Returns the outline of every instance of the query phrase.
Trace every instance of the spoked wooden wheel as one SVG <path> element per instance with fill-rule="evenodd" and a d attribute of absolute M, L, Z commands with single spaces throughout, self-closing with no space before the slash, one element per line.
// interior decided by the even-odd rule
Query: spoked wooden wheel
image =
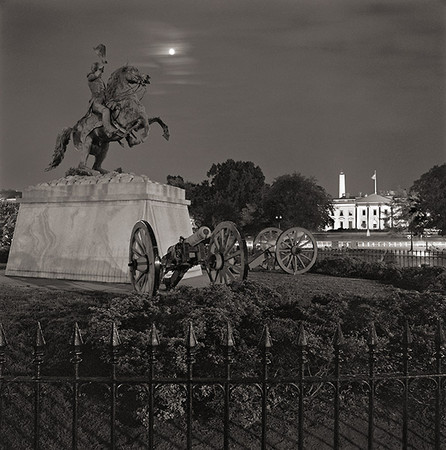
<path fill-rule="evenodd" d="M 211 234 L 209 245 L 209 255 L 205 265 L 207 272 L 212 283 L 222 283 L 229 284 L 236 280 L 242 280 L 246 278 L 248 270 L 247 259 L 247 248 L 245 240 L 241 236 L 234 223 L 230 222 L 220 222 Z"/>
<path fill-rule="evenodd" d="M 256 237 L 253 244 L 253 252 L 264 252 L 264 259 L 262 263 L 261 262 L 261 267 L 265 269 L 272 270 L 276 268 L 277 264 L 275 253 L 276 249 L 276 243 L 278 238 L 282 232 L 281 228 L 273 227 L 269 227 L 262 230 Z"/>
<path fill-rule="evenodd" d="M 147 293 L 150 295 L 155 295 L 158 289 L 160 282 L 160 278 L 161 266 L 156 239 L 153 231 L 149 223 L 143 220 L 139 220 L 134 226 L 131 235 L 129 251 L 129 260 L 130 276 L 132 284 L 135 290 L 140 293 Z"/>
<path fill-rule="evenodd" d="M 309 270 L 315 263 L 317 256 L 317 244 L 313 235 L 307 230 L 303 228 L 295 227 L 283 232 L 278 238 L 276 246 L 276 256 L 279 266 L 286 272 L 292 274 L 301 274 Z"/>

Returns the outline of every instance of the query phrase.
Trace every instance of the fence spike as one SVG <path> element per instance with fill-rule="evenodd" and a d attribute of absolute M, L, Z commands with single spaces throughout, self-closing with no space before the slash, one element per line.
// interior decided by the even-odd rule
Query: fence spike
<path fill-rule="evenodd" d="M 335 332 L 333 339 L 333 345 L 339 347 L 345 345 L 345 340 L 340 323 L 338 323 Z"/>
<path fill-rule="evenodd" d="M 298 340 L 297 344 L 299 347 L 303 347 L 307 346 L 307 334 L 304 327 L 303 323 L 301 322 L 300 324 L 298 336 Z"/>
<path fill-rule="evenodd" d="M 186 347 L 190 349 L 195 347 L 198 343 L 193 327 L 193 325 L 191 321 L 189 321 L 187 338 L 186 339 Z"/>
<path fill-rule="evenodd" d="M 5 348 L 8 344 L 6 337 L 6 336 L 2 323 L 0 323 L 0 348 Z"/>
<path fill-rule="evenodd" d="M 45 346 L 46 344 L 43 334 L 40 322 L 39 320 L 37 323 L 36 337 L 35 344 L 36 349 L 37 348 L 41 348 Z"/>
<path fill-rule="evenodd" d="M 411 331 L 407 319 L 405 322 L 403 334 L 403 344 L 410 346 L 413 342 L 413 339 Z"/>
<path fill-rule="evenodd" d="M 80 329 L 77 322 L 75 322 L 72 338 L 71 344 L 75 347 L 79 347 L 83 345 L 84 342 L 83 341 Z"/>
<path fill-rule="evenodd" d="M 119 336 L 117 327 L 115 322 L 112 323 L 111 338 L 110 343 L 112 348 L 115 348 L 121 345 L 121 341 Z"/>
<path fill-rule="evenodd" d="M 160 342 L 158 332 L 154 323 L 153 322 L 152 327 L 149 333 L 149 346 L 151 347 L 155 347 L 159 346 Z"/>
<path fill-rule="evenodd" d="M 436 330 L 435 335 L 435 342 L 437 346 L 443 346 L 445 342 L 445 337 L 442 325 L 442 319 L 438 317 L 437 322 Z"/>
<path fill-rule="evenodd" d="M 266 324 L 264 327 L 262 335 L 263 346 L 267 349 L 272 347 L 272 340 L 269 329 L 268 325 Z"/>
<path fill-rule="evenodd" d="M 377 344 L 377 340 L 378 340 L 375 326 L 374 321 L 371 321 L 369 327 L 368 331 L 368 335 L 367 344 L 370 346 L 374 346 Z"/>
<path fill-rule="evenodd" d="M 228 321 L 226 330 L 225 339 L 224 345 L 228 347 L 234 347 L 235 345 L 235 341 L 234 339 L 232 327 L 230 323 Z"/>

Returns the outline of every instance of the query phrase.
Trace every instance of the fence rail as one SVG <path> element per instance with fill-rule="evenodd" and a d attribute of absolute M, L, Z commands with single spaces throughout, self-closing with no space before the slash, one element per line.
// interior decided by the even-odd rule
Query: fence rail
<path fill-rule="evenodd" d="M 441 266 L 446 268 L 446 251 L 414 250 L 414 251 L 395 249 L 357 249 L 347 247 L 343 248 L 334 248 L 318 249 L 318 259 L 324 259 L 328 257 L 339 256 L 347 256 L 359 258 L 369 262 L 380 262 L 391 263 L 401 267 Z"/>
<path fill-rule="evenodd" d="M 149 391 L 147 437 L 146 447 L 150 449 L 155 448 L 154 439 L 155 434 L 154 421 L 156 410 L 156 392 L 167 384 L 184 387 L 186 400 L 185 417 L 185 448 L 192 449 L 195 437 L 193 433 L 194 409 L 194 389 L 198 386 L 217 386 L 223 393 L 223 407 L 221 411 L 223 424 L 222 442 L 217 448 L 229 449 L 231 445 L 231 395 L 237 387 L 253 387 L 261 396 L 261 409 L 260 448 L 266 449 L 268 445 L 268 427 L 270 411 L 267 401 L 273 388 L 280 386 L 286 386 L 294 389 L 297 395 L 298 416 L 296 426 L 296 448 L 304 449 L 307 431 L 306 422 L 305 396 L 309 386 L 327 383 L 332 389 L 333 432 L 330 447 L 337 449 L 341 448 L 340 430 L 342 387 L 353 382 L 364 384 L 368 396 L 367 416 L 367 440 L 369 450 L 375 446 L 376 405 L 376 390 L 379 382 L 392 380 L 400 384 L 402 395 L 401 408 L 402 420 L 400 435 L 402 448 L 408 448 L 410 416 L 408 407 L 411 390 L 410 384 L 415 380 L 427 380 L 433 384 L 434 420 L 432 447 L 438 450 L 446 447 L 446 441 L 442 430 L 446 376 L 442 368 L 445 340 L 441 319 L 438 319 L 433 343 L 435 370 L 429 373 L 412 373 L 410 369 L 410 354 L 414 340 L 407 322 L 401 340 L 401 359 L 403 370 L 398 373 L 380 373 L 376 368 L 377 335 L 374 323 L 370 324 L 366 338 L 368 353 L 368 366 L 364 373 L 350 375 L 342 373 L 342 356 L 345 340 L 339 324 L 333 336 L 333 366 L 330 376 L 308 376 L 305 369 L 308 351 L 308 334 L 301 323 L 298 338 L 297 375 L 289 377 L 272 376 L 271 359 L 273 343 L 268 326 L 264 327 L 260 348 L 261 360 L 261 376 L 242 378 L 233 377 L 231 368 L 233 361 L 234 339 L 231 325 L 227 325 L 222 343 L 224 351 L 224 377 L 194 377 L 195 353 L 198 342 L 191 322 L 185 338 L 186 368 L 185 376 L 180 378 L 163 378 L 156 375 L 156 350 L 160 343 L 158 333 L 154 324 L 149 333 L 148 347 L 149 369 L 147 376 L 122 376 L 117 374 L 118 356 L 121 344 L 117 327 L 113 323 L 110 338 L 110 375 L 99 377 L 80 376 L 79 372 L 83 351 L 83 339 L 76 323 L 71 340 L 73 369 L 71 376 L 42 376 L 42 369 L 46 345 L 41 326 L 38 322 L 33 355 L 33 373 L 28 375 L 11 374 L 4 370 L 8 345 L 3 327 L 0 324 L 0 442 L 4 442 L 4 403 L 7 386 L 28 384 L 32 386 L 33 410 L 33 449 L 42 448 L 42 389 L 47 385 L 65 384 L 71 387 L 71 447 L 76 450 L 79 446 L 79 416 L 80 404 L 83 398 L 80 394 L 83 386 L 104 384 L 109 390 L 109 441 L 104 447 L 117 449 L 116 422 L 118 392 L 125 386 L 146 386 Z"/>

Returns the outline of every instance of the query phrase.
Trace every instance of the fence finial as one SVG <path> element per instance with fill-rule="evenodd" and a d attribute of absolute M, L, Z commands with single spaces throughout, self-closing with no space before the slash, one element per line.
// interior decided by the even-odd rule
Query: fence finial
<path fill-rule="evenodd" d="M 442 325 L 442 320 L 443 319 L 439 318 L 437 319 L 437 323 L 435 335 L 435 342 L 438 347 L 440 347 L 444 345 L 445 341 L 445 337 Z"/>
<path fill-rule="evenodd" d="M 403 344 L 407 345 L 408 346 L 412 345 L 413 341 L 413 339 L 411 331 L 407 320 L 406 320 L 404 325 L 403 338 Z"/>
<path fill-rule="evenodd" d="M 378 338 L 377 335 L 375 326 L 374 321 L 371 321 L 369 327 L 368 331 L 368 335 L 367 344 L 370 346 L 375 346 L 377 343 Z"/>
<path fill-rule="evenodd" d="M 110 344 L 112 348 L 115 348 L 121 345 L 121 340 L 119 336 L 117 327 L 115 322 L 113 322 L 112 325 L 111 335 Z"/>
<path fill-rule="evenodd" d="M 188 330 L 186 341 L 186 347 L 190 349 L 194 348 L 197 344 L 198 342 L 196 338 L 195 331 L 194 333 L 193 325 L 191 321 L 189 321 Z"/>
<path fill-rule="evenodd" d="M 71 344 L 75 347 L 79 347 L 83 345 L 84 342 L 83 341 L 80 329 L 77 322 L 75 322 L 72 338 Z"/>
<path fill-rule="evenodd" d="M 149 346 L 151 347 L 155 347 L 159 346 L 160 342 L 158 332 L 154 323 L 153 322 L 151 329 L 149 333 Z"/>
<path fill-rule="evenodd" d="M 268 325 L 266 324 L 265 324 L 263 329 L 261 341 L 263 342 L 263 347 L 267 349 L 271 348 L 273 344 L 272 345 L 272 340 Z"/>
<path fill-rule="evenodd" d="M 333 345 L 339 347 L 345 345 L 345 340 L 340 323 L 338 322 L 333 339 Z"/>
<path fill-rule="evenodd" d="M 304 327 L 303 322 L 300 323 L 300 324 L 298 336 L 298 340 L 297 344 L 299 347 L 303 347 L 307 346 L 307 334 Z"/>
<path fill-rule="evenodd" d="M 224 342 L 224 345 L 227 347 L 234 347 L 235 343 L 232 327 L 229 321 L 228 320 L 227 324 Z"/>
<path fill-rule="evenodd" d="M 43 334 L 40 322 L 39 320 L 37 323 L 36 337 L 35 344 L 36 349 L 44 347 L 46 344 Z"/>
<path fill-rule="evenodd" d="M 6 337 L 6 336 L 2 323 L 0 323 L 0 348 L 5 348 L 8 344 Z"/>

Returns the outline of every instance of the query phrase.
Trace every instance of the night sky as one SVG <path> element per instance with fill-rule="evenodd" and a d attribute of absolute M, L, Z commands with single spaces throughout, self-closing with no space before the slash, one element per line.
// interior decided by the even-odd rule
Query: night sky
<path fill-rule="evenodd" d="M 171 141 L 165 141 L 159 128 L 152 124 L 151 134 L 145 143 L 131 149 L 112 144 L 103 167 L 148 175 L 153 180 L 165 183 L 167 175 L 179 175 L 192 182 L 202 182 L 211 165 L 229 159 L 252 161 L 262 168 L 268 183 L 280 175 L 295 172 L 314 177 L 332 196 L 337 196 L 339 171 L 346 173 L 346 191 L 353 194 L 374 192 L 374 183 L 371 177 L 376 169 L 379 190 L 409 188 L 421 174 L 446 160 L 444 99 L 444 2 L 424 0 L 159 0 L 104 1 L 100 0 L 2 0 L 1 5 L 1 159 L 0 188 L 22 189 L 27 186 L 62 177 L 67 169 L 78 165 L 79 157 L 71 143 L 61 166 L 50 172 L 43 172 L 52 157 L 56 137 L 63 127 L 71 126 L 86 113 L 90 96 L 86 78 L 92 63 L 98 59 L 92 48 L 100 43 L 106 44 L 108 62 L 104 75 L 105 80 L 118 67 L 128 63 L 151 75 L 151 82 L 143 101 L 149 116 L 161 116 L 170 127 Z"/>

